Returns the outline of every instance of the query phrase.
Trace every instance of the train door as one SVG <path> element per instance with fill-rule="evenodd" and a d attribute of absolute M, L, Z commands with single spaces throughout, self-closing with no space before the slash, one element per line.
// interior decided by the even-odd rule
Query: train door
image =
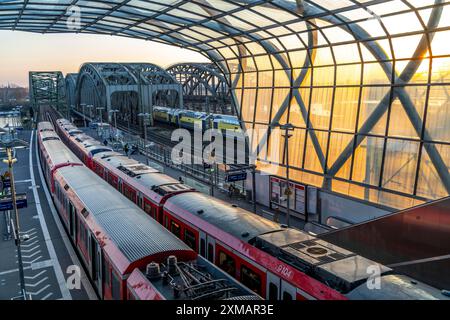
<path fill-rule="evenodd" d="M 267 276 L 266 295 L 266 299 L 271 300 L 278 300 L 280 299 L 280 295 L 281 279 L 275 275 L 269 272 L 267 272 Z"/>
<path fill-rule="evenodd" d="M 209 236 L 207 236 L 207 249 L 206 247 L 207 253 L 207 258 L 211 263 L 215 264 L 215 239 Z"/>
<path fill-rule="evenodd" d="M 205 233 L 201 231 L 199 231 L 199 244 L 198 249 L 199 247 L 199 253 L 202 257 L 207 258 L 207 237 Z"/>
<path fill-rule="evenodd" d="M 92 278 L 98 290 L 100 297 L 103 297 L 102 278 L 102 254 L 100 245 L 99 245 L 94 236 L 91 235 L 91 252 Z"/>
<path fill-rule="evenodd" d="M 69 200 L 69 212 L 68 223 L 69 233 L 72 238 L 72 239 L 76 239 L 75 236 L 75 232 L 76 232 L 75 228 L 76 228 L 75 222 L 76 216 L 76 210 L 75 208 Z"/>
<path fill-rule="evenodd" d="M 295 300 L 296 298 L 296 289 L 294 286 L 283 280 L 281 280 L 281 294 L 280 299 L 285 300 Z"/>

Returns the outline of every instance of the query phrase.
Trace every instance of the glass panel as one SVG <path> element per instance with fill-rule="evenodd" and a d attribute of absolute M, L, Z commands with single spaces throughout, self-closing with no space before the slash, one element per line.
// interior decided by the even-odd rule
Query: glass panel
<path fill-rule="evenodd" d="M 371 185 L 378 185 L 380 177 L 384 142 L 384 138 L 369 137 L 365 137 L 361 143 L 356 149 L 354 155 L 354 160 L 352 176 L 352 180 L 363 183 Z"/>
<path fill-rule="evenodd" d="M 332 129 L 335 130 L 353 132 L 355 131 L 356 121 L 358 109 L 360 87 L 354 88 L 350 87 L 348 88 L 337 88 L 335 91 L 335 98 L 333 110 Z"/>
<path fill-rule="evenodd" d="M 388 139 L 386 147 L 386 155 L 384 167 L 382 187 L 406 193 L 412 193 L 414 189 L 414 185 L 417 166 L 417 161 L 419 149 L 419 142 L 406 141 L 395 139 Z"/>
<path fill-rule="evenodd" d="M 436 199 L 448 196 L 449 194 L 444 185 L 440 173 L 435 167 L 432 162 L 430 158 L 428 153 L 427 148 L 433 147 L 436 148 L 442 160 L 447 166 L 447 173 L 449 172 L 450 166 L 450 146 L 446 145 L 434 144 L 425 144 L 422 148 L 422 153 L 419 172 L 417 191 L 417 195 L 430 199 Z"/>

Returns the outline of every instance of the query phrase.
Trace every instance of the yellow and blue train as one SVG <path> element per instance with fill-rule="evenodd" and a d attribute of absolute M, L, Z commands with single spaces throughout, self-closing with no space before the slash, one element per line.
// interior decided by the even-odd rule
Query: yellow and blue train
<path fill-rule="evenodd" d="M 241 132 L 241 129 L 239 119 L 235 116 L 219 114 L 208 114 L 204 112 L 180 109 L 158 106 L 153 106 L 153 120 L 159 122 L 164 123 L 178 127 L 193 130 L 196 128 L 200 128 L 204 131 L 211 128 L 229 131 Z"/>

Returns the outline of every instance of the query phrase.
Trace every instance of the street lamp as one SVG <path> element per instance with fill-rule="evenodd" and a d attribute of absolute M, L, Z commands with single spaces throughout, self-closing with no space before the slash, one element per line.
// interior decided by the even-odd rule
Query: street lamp
<path fill-rule="evenodd" d="M 102 110 L 106 109 L 103 107 L 98 107 L 95 109 L 99 111 L 99 117 L 100 123 L 102 134 L 103 136 L 103 115 Z M 99 133 L 100 131 L 99 129 L 97 134 L 100 135 Z"/>
<path fill-rule="evenodd" d="M 120 111 L 117 109 L 113 109 L 115 110 L 110 110 L 109 113 L 112 113 L 114 117 L 114 121 L 115 135 L 114 135 L 116 142 L 117 140 L 117 129 L 118 131 L 117 124 L 117 113 Z"/>
<path fill-rule="evenodd" d="M 82 107 L 83 118 L 84 122 L 84 127 L 87 127 L 86 120 L 85 110 L 86 104 L 82 103 L 80 106 Z"/>
<path fill-rule="evenodd" d="M 22 260 L 21 243 L 22 239 L 20 235 L 20 231 L 19 214 L 16 199 L 15 180 L 14 182 L 13 164 L 18 161 L 13 156 L 13 150 L 15 149 L 24 148 L 28 146 L 28 142 L 18 139 L 12 139 L 6 142 L 2 141 L 0 143 L 0 148 L 6 150 L 7 158 L 2 161 L 8 165 L 8 172 L 10 180 L 10 185 L 12 202 L 15 215 L 14 227 L 14 231 L 15 241 L 17 248 L 17 253 L 19 268 L 19 273 L 21 292 L 24 300 L 27 300 L 26 292 L 24 272 Z"/>
<path fill-rule="evenodd" d="M 146 154 L 146 162 L 148 166 L 148 158 L 147 141 L 147 130 L 148 120 L 149 120 L 151 115 L 148 113 L 139 113 L 138 116 L 143 118 L 144 134 L 144 150 Z"/>
<path fill-rule="evenodd" d="M 286 203 L 287 207 L 286 216 L 286 223 L 289 228 L 290 224 L 290 197 L 292 193 L 290 186 L 290 180 L 289 173 L 290 169 L 289 162 L 289 138 L 293 136 L 290 132 L 294 131 L 294 127 L 293 125 L 289 123 L 281 125 L 281 124 L 277 122 L 278 123 L 272 124 L 272 127 L 278 127 L 284 132 L 282 136 L 284 137 L 284 153 L 286 161 L 286 181 L 287 185 L 285 193 L 286 193 Z"/>

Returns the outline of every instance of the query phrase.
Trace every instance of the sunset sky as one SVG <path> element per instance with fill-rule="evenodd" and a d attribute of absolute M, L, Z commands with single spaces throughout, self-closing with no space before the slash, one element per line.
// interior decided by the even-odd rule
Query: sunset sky
<path fill-rule="evenodd" d="M 79 66 L 85 62 L 149 62 L 165 67 L 178 62 L 208 62 L 206 58 L 199 53 L 180 48 L 153 42 L 101 35 L 57 34 L 37 34 L 14 31 L 0 31 L 1 48 L 0 53 L 0 85 L 11 83 L 23 86 L 28 86 L 28 71 L 61 71 L 65 74 L 79 71 Z"/>

